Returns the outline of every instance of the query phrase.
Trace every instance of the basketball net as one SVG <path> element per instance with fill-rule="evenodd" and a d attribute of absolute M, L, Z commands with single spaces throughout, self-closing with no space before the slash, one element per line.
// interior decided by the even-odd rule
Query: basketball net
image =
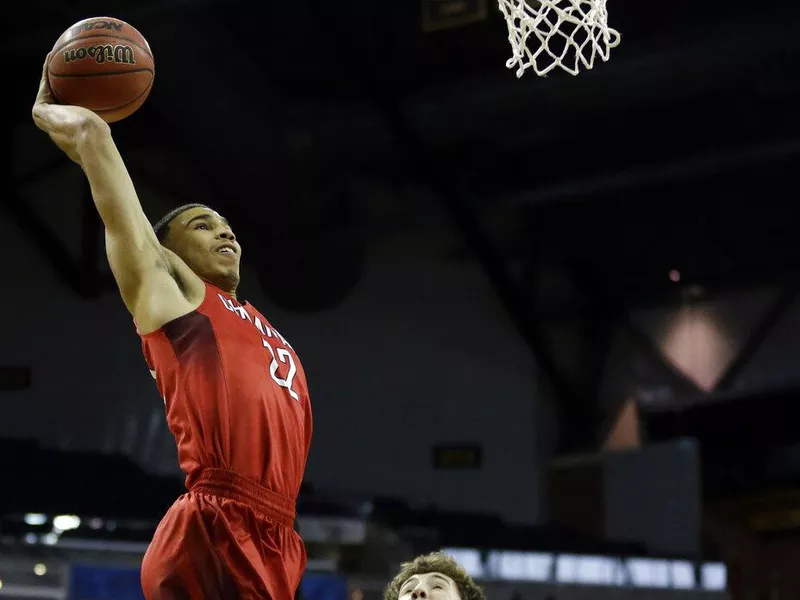
<path fill-rule="evenodd" d="M 573 75 L 578 75 L 582 65 L 585 70 L 592 69 L 597 55 L 605 62 L 609 60 L 610 49 L 615 47 L 622 41 L 619 32 L 608 27 L 607 0 L 497 0 L 507 23 L 513 55 L 505 64 L 509 69 L 517 67 L 516 76 L 521 77 L 528 68 L 533 69 L 537 75 L 544 76 L 557 67 Z"/>

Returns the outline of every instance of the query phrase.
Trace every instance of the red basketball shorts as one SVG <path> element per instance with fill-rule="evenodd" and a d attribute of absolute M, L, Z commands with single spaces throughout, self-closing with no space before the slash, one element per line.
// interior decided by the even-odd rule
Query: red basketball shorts
<path fill-rule="evenodd" d="M 147 600 L 203 600 L 234 599 L 292 600 L 306 565 L 306 552 L 302 541 L 294 529 L 294 506 L 293 502 L 229 471 L 218 469 L 205 469 L 189 492 L 175 502 L 161 521 L 143 560 L 141 576 L 143 591 Z"/>

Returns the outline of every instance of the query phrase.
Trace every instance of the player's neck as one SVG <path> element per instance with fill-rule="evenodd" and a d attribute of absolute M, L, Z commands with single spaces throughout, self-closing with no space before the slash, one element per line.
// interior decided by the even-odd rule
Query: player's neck
<path fill-rule="evenodd" d="M 238 299 L 237 296 L 237 292 L 238 282 L 222 281 L 216 281 L 206 280 L 207 282 L 221 290 L 225 293 L 230 296 L 234 299 Z"/>

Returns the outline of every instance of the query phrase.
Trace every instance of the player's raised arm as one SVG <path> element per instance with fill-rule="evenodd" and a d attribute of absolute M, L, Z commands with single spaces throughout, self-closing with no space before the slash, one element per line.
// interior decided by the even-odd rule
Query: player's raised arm
<path fill-rule="evenodd" d="M 177 314 L 184 313 L 186 300 L 172 276 L 171 256 L 162 248 L 143 210 L 124 162 L 112 138 L 109 126 L 96 113 L 80 107 L 54 104 L 47 80 L 46 62 L 33 111 L 33 119 L 70 158 L 81 166 L 90 183 L 93 199 L 105 227 L 108 258 L 124 302 L 139 324 L 153 324 L 156 328 Z"/>

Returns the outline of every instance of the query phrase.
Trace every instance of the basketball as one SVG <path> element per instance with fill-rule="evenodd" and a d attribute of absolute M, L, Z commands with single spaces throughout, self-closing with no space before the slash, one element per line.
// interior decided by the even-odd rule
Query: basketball
<path fill-rule="evenodd" d="M 154 59 L 148 43 L 139 31 L 121 20 L 109 17 L 96 17 L 79 21 L 66 30 L 57 40 L 51 52 L 47 71 L 49 84 L 57 103 L 80 106 L 92 110 L 109 123 L 121 120 L 131 115 L 145 102 L 152 88 L 154 77 Z"/>

